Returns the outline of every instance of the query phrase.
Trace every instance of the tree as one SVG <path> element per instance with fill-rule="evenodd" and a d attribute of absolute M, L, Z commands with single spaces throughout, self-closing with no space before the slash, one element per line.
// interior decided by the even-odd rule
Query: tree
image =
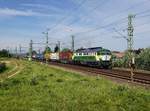
<path fill-rule="evenodd" d="M 136 64 L 137 68 L 148 70 L 150 70 L 150 48 L 147 48 L 143 50 L 136 58 Z"/>
<path fill-rule="evenodd" d="M 48 53 L 52 52 L 50 47 L 46 47 L 43 53 L 45 54 Z"/>
<path fill-rule="evenodd" d="M 62 48 L 62 52 L 72 51 L 68 48 L 64 48 L 63 50 Z"/>
<path fill-rule="evenodd" d="M 5 49 L 4 49 L 0 51 L 0 57 L 10 57 L 9 51 L 8 51 Z"/>
<path fill-rule="evenodd" d="M 59 52 L 60 49 L 59 48 L 57 44 L 54 49 L 54 52 Z"/>
<path fill-rule="evenodd" d="M 135 67 L 138 69 L 150 70 L 150 48 L 145 48 L 147 49 L 141 49 L 138 51 L 139 52 L 134 54 L 135 60 Z M 129 53 L 130 52 L 126 51 L 125 56 L 121 59 L 114 61 L 114 67 L 122 67 L 129 68 L 129 64 L 130 58 L 129 57 Z"/>

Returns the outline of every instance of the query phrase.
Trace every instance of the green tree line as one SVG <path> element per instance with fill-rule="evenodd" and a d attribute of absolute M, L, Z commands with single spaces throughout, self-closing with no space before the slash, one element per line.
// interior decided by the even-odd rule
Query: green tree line
<path fill-rule="evenodd" d="M 10 57 L 11 56 L 9 52 L 10 51 L 5 50 L 7 49 L 3 49 L 1 50 L 0 51 L 0 57 Z"/>

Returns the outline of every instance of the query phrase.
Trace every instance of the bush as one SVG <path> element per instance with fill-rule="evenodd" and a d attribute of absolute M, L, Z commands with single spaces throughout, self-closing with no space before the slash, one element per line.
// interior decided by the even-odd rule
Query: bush
<path fill-rule="evenodd" d="M 31 85 L 33 85 L 34 86 L 39 84 L 37 77 L 33 77 L 32 79 L 31 77 L 30 84 Z"/>
<path fill-rule="evenodd" d="M 0 63 L 0 73 L 4 71 L 5 69 L 6 71 L 6 64 L 4 63 Z"/>
<path fill-rule="evenodd" d="M 113 62 L 113 67 L 125 67 L 125 68 L 129 67 L 129 59 L 128 52 L 126 52 L 124 57 L 121 59 L 115 59 Z"/>
<path fill-rule="evenodd" d="M 136 58 L 136 67 L 140 69 L 149 70 L 150 70 L 150 48 L 147 48 L 141 52 Z"/>
<path fill-rule="evenodd" d="M 8 53 L 10 52 L 5 49 L 2 50 L 0 50 L 0 57 L 11 57 L 10 53 Z"/>
<path fill-rule="evenodd" d="M 64 81 L 62 80 L 64 79 L 57 79 L 56 82 L 60 82 L 59 83 Z"/>
<path fill-rule="evenodd" d="M 141 53 L 137 54 L 134 55 L 135 59 L 135 66 L 137 69 L 150 70 L 150 48 L 145 48 L 147 49 L 144 49 Z M 116 60 L 113 62 L 113 66 L 116 67 L 120 67 L 129 68 L 129 57 L 127 52 L 124 57 L 121 59 Z"/>

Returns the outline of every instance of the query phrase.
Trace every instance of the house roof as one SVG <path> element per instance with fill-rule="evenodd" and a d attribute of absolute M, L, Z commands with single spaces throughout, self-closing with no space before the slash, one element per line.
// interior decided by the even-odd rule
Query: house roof
<path fill-rule="evenodd" d="M 115 55 L 117 58 L 121 58 L 124 57 L 125 53 L 123 52 L 112 52 L 114 56 Z"/>

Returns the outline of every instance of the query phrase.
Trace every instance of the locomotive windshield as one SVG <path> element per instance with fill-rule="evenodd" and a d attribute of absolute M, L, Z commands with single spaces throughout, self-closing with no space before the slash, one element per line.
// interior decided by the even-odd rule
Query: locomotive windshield
<path fill-rule="evenodd" d="M 105 50 L 97 52 L 97 55 L 111 55 L 111 52 L 108 50 Z"/>

